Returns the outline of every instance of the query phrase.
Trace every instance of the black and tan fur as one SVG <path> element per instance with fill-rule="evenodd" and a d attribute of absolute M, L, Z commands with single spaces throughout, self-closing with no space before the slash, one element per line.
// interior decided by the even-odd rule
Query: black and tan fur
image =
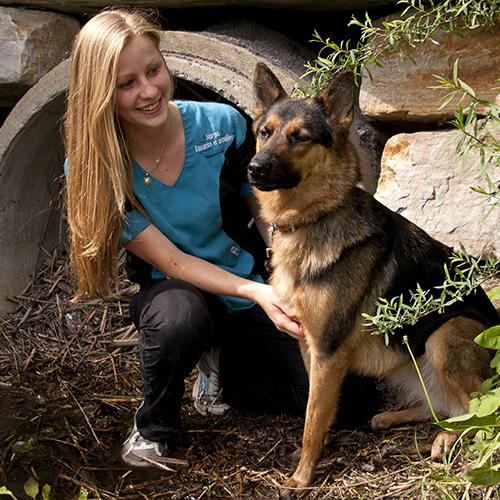
<path fill-rule="evenodd" d="M 390 299 L 417 288 L 430 289 L 444 282 L 443 265 L 449 263 L 450 249 L 399 215 L 386 208 L 358 186 L 359 176 L 358 156 L 350 136 L 353 116 L 354 78 L 351 72 L 340 73 L 317 99 L 294 99 L 287 96 L 279 82 L 265 65 L 259 64 L 256 69 L 254 85 L 254 130 L 257 142 L 257 151 L 249 166 L 249 177 L 262 208 L 262 217 L 274 227 L 271 285 L 291 307 L 292 315 L 304 326 L 305 336 L 301 348 L 310 379 L 310 392 L 306 416 L 301 458 L 297 470 L 284 486 L 304 488 L 312 483 L 316 465 L 322 453 L 324 438 L 335 417 L 341 383 L 347 372 L 386 379 L 397 387 L 409 409 L 377 415 L 372 420 L 373 429 L 384 429 L 405 422 L 429 420 L 429 409 L 415 369 L 402 339 L 407 335 L 412 352 L 416 355 L 435 411 L 454 416 L 468 412 L 470 393 L 480 389 L 482 381 L 490 375 L 490 352 L 478 346 L 473 339 L 487 327 L 498 323 L 498 315 L 482 290 L 449 308 L 442 314 L 431 314 L 414 325 L 397 330 L 387 347 L 382 335 L 373 335 L 363 324 L 362 313 L 375 314 L 378 297 Z M 456 438 L 452 433 L 442 432 L 433 443 L 432 457 L 436 459 L 449 450 Z"/>

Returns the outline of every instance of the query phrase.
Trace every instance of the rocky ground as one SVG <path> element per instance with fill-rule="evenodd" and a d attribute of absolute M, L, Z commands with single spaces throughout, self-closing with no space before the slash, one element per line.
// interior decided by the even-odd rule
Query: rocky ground
<path fill-rule="evenodd" d="M 128 300 L 134 288 L 126 286 L 120 290 L 120 297 L 109 301 L 92 301 L 75 304 L 70 301 L 72 294 L 65 247 L 58 247 L 46 260 L 39 273 L 20 295 L 11 299 L 17 303 L 16 310 L 0 320 L 0 486 L 0 498 L 13 498 L 2 493 L 8 491 L 19 500 L 34 498 L 70 500 L 101 499 L 131 500 L 148 499 L 277 499 L 279 487 L 296 466 L 291 456 L 300 445 L 304 419 L 282 415 L 244 415 L 234 410 L 224 417 L 202 417 L 194 409 L 189 395 L 195 373 L 186 382 L 187 389 L 182 410 L 185 429 L 183 442 L 164 469 L 130 470 L 119 458 L 120 447 L 130 428 L 134 413 L 141 400 L 139 371 L 136 342 L 137 335 L 128 318 Z M 461 476 L 469 465 L 467 449 L 455 456 L 451 467 L 431 463 L 428 458 L 429 444 L 440 428 L 432 424 L 406 426 L 382 433 L 373 433 L 368 429 L 336 430 L 319 466 L 313 488 L 295 497 L 305 499 L 462 498 L 466 487 Z M 495 488 L 475 487 L 468 492 L 471 499 L 500 498 Z M 29 497 L 25 489 L 30 485 L 36 489 Z"/>

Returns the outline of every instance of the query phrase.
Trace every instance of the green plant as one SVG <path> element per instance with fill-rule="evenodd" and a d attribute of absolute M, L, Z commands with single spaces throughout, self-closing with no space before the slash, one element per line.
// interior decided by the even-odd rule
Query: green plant
<path fill-rule="evenodd" d="M 30 476 L 26 482 L 24 486 L 24 490 L 27 495 L 35 500 L 40 491 L 39 484 L 37 481 Z M 43 500 L 49 500 L 50 496 L 51 488 L 49 484 L 45 484 L 41 489 Z M 5 485 L 0 488 L 0 495 L 6 495 L 10 496 L 14 500 L 18 500 L 10 490 L 9 491 Z"/>
<path fill-rule="evenodd" d="M 1 488 L 0 486 L 0 494 L 3 495 L 7 495 L 11 497 L 12 499 L 17 500 L 13 493 L 9 490 L 8 490 L 6 486 L 2 486 Z"/>
<path fill-rule="evenodd" d="M 31 477 L 30 476 L 24 486 L 25 493 L 30 497 L 34 499 L 35 499 L 39 492 L 39 484 L 36 480 Z"/>
<path fill-rule="evenodd" d="M 461 37 L 464 29 L 474 29 L 480 26 L 491 28 L 500 21 L 500 0 L 446 0 L 441 2 L 414 0 L 402 0 L 397 3 L 403 8 L 401 15 L 391 20 L 387 19 L 380 25 L 374 25 L 367 13 L 363 23 L 354 17 L 347 26 L 361 29 L 356 41 L 342 41 L 338 43 L 315 32 L 313 41 L 318 42 L 323 46 L 315 60 L 307 64 L 305 76 L 311 76 L 307 90 L 297 88 L 295 92 L 313 96 L 318 95 L 327 84 L 335 72 L 349 68 L 356 74 L 371 77 L 371 67 L 383 66 L 388 60 L 388 54 L 398 50 L 416 64 L 413 53 L 415 47 L 427 42 L 438 43 L 433 37 L 438 30 L 455 33 Z"/>
<path fill-rule="evenodd" d="M 477 337 L 476 342 L 480 345 L 497 351 L 492 363 L 492 367 L 495 371 L 494 376 L 484 382 L 480 393 L 476 394 L 471 402 L 469 413 L 459 417 L 451 418 L 438 424 L 448 430 L 460 432 L 464 435 L 472 431 L 476 433 L 470 450 L 475 459 L 472 469 L 464 477 L 473 484 L 490 486 L 500 483 L 500 465 L 495 463 L 496 454 L 500 447 L 500 326 L 496 326 L 487 330 Z"/>
<path fill-rule="evenodd" d="M 446 278 L 443 284 L 433 290 L 423 290 L 419 287 L 415 290 L 408 290 L 408 296 L 401 296 L 390 299 L 380 298 L 377 304 L 377 309 L 374 315 L 363 314 L 365 325 L 373 329 L 375 334 L 383 334 L 387 345 L 390 340 L 390 334 L 407 324 L 415 324 L 420 318 L 433 312 L 442 310 L 455 302 L 463 300 L 464 296 L 474 292 L 485 280 L 493 278 L 498 272 L 500 268 L 500 263 L 488 256 L 483 259 L 477 259 L 468 255 L 466 250 L 462 245 L 462 254 L 453 254 L 449 266 L 444 267 Z M 451 267 L 454 273 L 449 272 Z"/>
<path fill-rule="evenodd" d="M 459 131 L 450 141 L 458 139 L 456 147 L 457 162 L 462 162 L 462 168 L 466 168 L 470 152 L 474 151 L 479 154 L 481 166 L 480 176 L 487 187 L 471 187 L 484 201 L 490 203 L 490 209 L 486 217 L 500 204 L 500 184 L 490 176 L 492 170 L 500 167 L 500 108 L 499 104 L 482 99 L 478 99 L 473 89 L 458 77 L 458 59 L 454 65 L 452 83 L 435 74 L 438 84 L 432 89 L 441 89 L 448 90 L 448 95 L 442 100 L 441 109 L 445 106 L 454 98 L 459 97 L 458 109 L 454 111 L 455 117 L 450 123 Z M 469 105 L 463 105 L 468 101 Z"/>

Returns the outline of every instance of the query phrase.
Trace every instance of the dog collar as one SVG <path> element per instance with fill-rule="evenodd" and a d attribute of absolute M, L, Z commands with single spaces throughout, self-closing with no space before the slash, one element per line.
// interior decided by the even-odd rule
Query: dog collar
<path fill-rule="evenodd" d="M 271 224 L 272 228 L 272 235 L 274 235 L 274 232 L 277 230 L 284 233 L 290 232 L 294 232 L 298 229 L 306 226 L 311 225 L 317 222 L 328 215 L 329 214 L 325 214 L 313 221 L 307 222 L 297 225 L 289 224 L 291 225 L 280 225 L 273 223 Z"/>
<path fill-rule="evenodd" d="M 297 228 L 307 225 L 308 224 L 298 225 L 300 226 L 290 225 L 278 225 L 273 223 L 272 225 L 273 229 L 273 233 L 276 230 L 286 233 L 287 232 L 295 232 Z"/>
<path fill-rule="evenodd" d="M 308 222 L 298 225 L 292 225 L 294 224 L 286 225 L 279 225 L 275 223 L 271 223 L 271 232 L 270 236 L 271 244 L 270 246 L 266 248 L 266 259 L 270 259 L 272 255 L 273 249 L 273 243 L 274 237 L 276 230 L 277 230 L 283 233 L 294 232 L 298 229 L 315 223 L 328 215 L 329 214 L 325 214 L 314 221 Z"/>

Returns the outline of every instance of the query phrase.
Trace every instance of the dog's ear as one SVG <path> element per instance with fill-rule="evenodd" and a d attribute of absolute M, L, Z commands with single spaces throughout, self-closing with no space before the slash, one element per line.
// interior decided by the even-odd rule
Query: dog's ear
<path fill-rule="evenodd" d="M 328 117 L 331 123 L 338 123 L 342 128 L 347 129 L 351 126 L 353 120 L 354 110 L 354 75 L 352 71 L 345 71 L 336 75 L 320 95 L 318 99 L 322 100 L 327 112 Z"/>
<path fill-rule="evenodd" d="M 280 98 L 287 96 L 287 95 L 279 81 L 269 68 L 264 64 L 259 62 L 256 66 L 254 80 L 254 98 L 253 109 L 254 119 L 256 120 L 265 113 L 270 106 Z"/>

